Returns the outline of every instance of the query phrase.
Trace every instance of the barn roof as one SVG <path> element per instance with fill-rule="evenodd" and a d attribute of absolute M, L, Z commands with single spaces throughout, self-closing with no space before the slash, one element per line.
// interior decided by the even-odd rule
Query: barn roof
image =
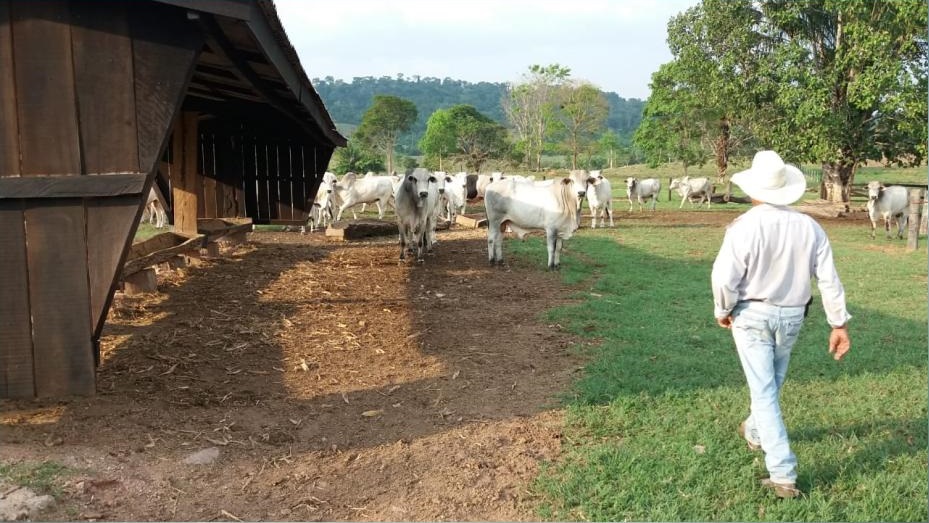
<path fill-rule="evenodd" d="M 345 146 L 346 140 L 337 130 L 321 98 L 312 85 L 285 31 L 272 1 L 268 0 L 155 0 L 162 3 L 186 8 L 190 19 L 195 20 L 202 26 L 206 39 L 206 45 L 197 62 L 187 93 L 187 103 L 208 114 L 213 106 L 217 113 L 228 113 L 228 102 L 234 102 L 246 110 L 251 107 L 254 114 L 260 114 L 270 105 L 316 139 L 334 146 Z"/>

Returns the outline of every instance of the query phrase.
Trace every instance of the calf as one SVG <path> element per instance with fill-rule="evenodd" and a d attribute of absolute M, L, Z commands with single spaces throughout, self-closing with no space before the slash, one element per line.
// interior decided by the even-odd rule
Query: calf
<path fill-rule="evenodd" d="M 429 243 L 428 230 L 431 225 L 434 229 L 434 209 L 436 205 L 438 193 L 437 188 L 437 181 L 434 175 L 425 169 L 418 168 L 405 177 L 398 187 L 395 197 L 399 231 L 400 259 L 404 260 L 408 249 L 414 251 L 417 261 L 423 261 L 423 252 L 432 247 Z"/>
<path fill-rule="evenodd" d="M 670 186 L 671 190 L 677 189 L 682 198 L 681 204 L 679 208 L 683 207 L 685 201 L 690 201 L 693 206 L 692 198 L 701 198 L 697 203 L 698 206 L 705 201 L 709 209 L 710 207 L 713 194 L 713 186 L 709 179 L 705 177 L 695 178 L 686 177 L 673 179 Z"/>
<path fill-rule="evenodd" d="M 661 184 L 659 180 L 655 178 L 650 178 L 639 180 L 633 176 L 626 179 L 627 195 L 630 204 L 629 211 L 633 210 L 634 201 L 638 202 L 640 212 L 643 208 L 643 203 L 647 200 L 651 199 L 651 210 L 655 210 L 659 193 L 661 188 Z"/>
<path fill-rule="evenodd" d="M 586 196 L 592 219 L 591 227 L 596 229 L 598 217 L 601 217 L 601 227 L 603 224 L 602 214 L 605 212 L 609 218 L 610 224 L 610 228 L 614 226 L 612 211 L 612 191 L 611 184 L 608 179 L 600 174 L 600 171 L 590 171 L 591 177 L 587 189 Z"/>
<path fill-rule="evenodd" d="M 884 186 L 880 181 L 872 181 L 867 184 L 868 194 L 867 208 L 871 224 L 871 239 L 875 238 L 876 225 L 879 218 L 883 219 L 886 237 L 891 239 L 890 228 L 890 220 L 896 220 L 898 227 L 898 238 L 902 238 L 908 219 L 907 213 L 908 199 L 907 188 L 900 186 Z"/>
<path fill-rule="evenodd" d="M 569 239 L 578 228 L 578 219 L 579 191 L 572 177 L 566 177 L 553 184 L 545 186 L 505 179 L 490 184 L 487 188 L 484 202 L 488 224 L 488 259 L 491 264 L 503 263 L 503 230 L 508 226 L 522 239 L 531 229 L 540 229 L 545 232 L 548 254 L 548 270 L 558 270 L 560 266 L 560 256 L 564 240 Z"/>

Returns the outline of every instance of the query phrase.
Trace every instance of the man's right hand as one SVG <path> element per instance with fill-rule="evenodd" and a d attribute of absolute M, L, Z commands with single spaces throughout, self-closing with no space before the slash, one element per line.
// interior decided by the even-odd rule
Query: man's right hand
<path fill-rule="evenodd" d="M 829 337 L 829 353 L 833 354 L 833 358 L 837 361 L 841 360 L 850 348 L 851 342 L 846 326 L 833 328 Z"/>

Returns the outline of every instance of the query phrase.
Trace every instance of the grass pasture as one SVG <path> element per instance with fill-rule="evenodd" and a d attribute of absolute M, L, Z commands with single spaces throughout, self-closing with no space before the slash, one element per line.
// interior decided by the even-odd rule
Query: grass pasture
<path fill-rule="evenodd" d="M 725 229 L 718 221 L 704 224 L 697 213 L 692 222 L 625 219 L 622 213 L 615 229 L 585 229 L 567 242 L 560 276 L 577 288 L 578 303 L 551 311 L 549 319 L 590 340 L 589 361 L 583 376 L 564 400 L 569 412 L 562 458 L 547 465 L 535 485 L 542 519 L 608 521 L 926 521 L 927 509 L 927 248 L 906 254 L 903 241 L 870 240 L 861 222 L 826 222 L 851 313 L 852 350 L 843 362 L 834 362 L 827 353 L 828 328 L 814 284 L 815 302 L 795 349 L 781 402 L 794 451 L 798 455 L 800 499 L 781 502 L 757 485 L 766 474 L 761 453 L 750 453 L 735 431 L 748 409 L 748 394 L 729 332 L 714 325 L 709 273 Z M 545 250 L 541 237 L 506 243 L 507 253 L 536 262 Z"/>

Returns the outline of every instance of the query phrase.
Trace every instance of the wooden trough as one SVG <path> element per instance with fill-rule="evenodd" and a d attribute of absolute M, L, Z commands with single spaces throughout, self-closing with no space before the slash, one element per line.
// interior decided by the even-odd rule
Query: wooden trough
<path fill-rule="evenodd" d="M 334 222 L 329 225 L 324 233 L 327 239 L 338 241 L 358 240 L 370 237 L 375 237 L 391 235 L 397 235 L 399 232 L 397 222 L 372 219 L 358 219 L 360 220 L 340 221 Z"/>
<path fill-rule="evenodd" d="M 475 228 L 487 227 L 487 218 L 482 214 L 458 214 L 456 217 L 456 223 L 466 227 Z"/>
<path fill-rule="evenodd" d="M 123 267 L 122 275 L 124 279 L 146 268 L 167 262 L 178 255 L 196 252 L 204 245 L 205 235 L 201 234 L 192 236 L 171 232 L 165 232 L 143 241 L 135 243 L 130 247 L 126 262 Z"/>

